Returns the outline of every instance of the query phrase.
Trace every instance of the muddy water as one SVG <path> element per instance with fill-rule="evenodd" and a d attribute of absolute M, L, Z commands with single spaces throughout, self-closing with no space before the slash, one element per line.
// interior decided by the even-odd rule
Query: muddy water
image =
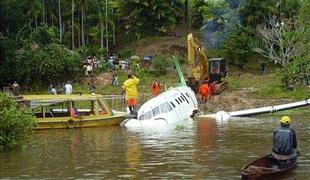
<path fill-rule="evenodd" d="M 9 179 L 68 179 L 85 178 L 89 179 L 116 178 L 157 178 L 211 179 L 240 179 L 240 169 L 243 165 L 252 160 L 264 155 L 270 151 L 272 142 L 272 129 L 277 122 L 276 118 L 260 119 L 234 119 L 227 122 L 217 122 L 213 120 L 196 120 L 191 123 L 158 131 L 149 131 L 145 132 L 133 131 L 118 127 L 65 130 L 36 131 L 34 145 L 21 150 L 12 151 L 0 154 L 0 178 Z M 297 133 L 301 155 L 297 168 L 287 175 L 284 179 L 309 179 L 310 175 L 310 117 L 296 117 L 293 127 Z"/>

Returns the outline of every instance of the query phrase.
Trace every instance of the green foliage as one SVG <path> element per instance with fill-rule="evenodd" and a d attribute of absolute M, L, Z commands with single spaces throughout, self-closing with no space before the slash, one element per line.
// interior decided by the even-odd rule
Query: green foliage
<path fill-rule="evenodd" d="M 251 39 L 249 35 L 244 30 L 240 29 L 231 34 L 230 36 L 223 44 L 220 48 L 221 54 L 226 59 L 232 63 L 239 65 L 239 67 L 244 67 L 248 62 L 251 56 L 252 52 L 251 43 Z"/>
<path fill-rule="evenodd" d="M 0 150 L 12 149 L 22 145 L 30 139 L 32 134 L 32 128 L 36 123 L 34 118 L 31 114 L 29 110 L 24 107 L 19 107 L 16 102 L 11 99 L 7 94 L 0 93 Z"/>
<path fill-rule="evenodd" d="M 126 48 L 124 49 L 123 49 L 119 51 L 118 52 L 118 57 L 122 59 L 129 58 L 133 55 L 134 55 L 134 50 L 131 48 Z"/>
<path fill-rule="evenodd" d="M 305 82 L 306 77 L 310 75 L 310 43 L 309 39 L 310 33 L 310 24 L 309 20 L 310 16 L 309 14 L 310 8 L 310 2 L 308 1 L 309 2 L 304 2 L 303 6 L 301 8 L 300 13 L 298 17 L 297 27 L 295 31 L 290 33 L 296 33 L 298 36 L 296 43 L 298 53 L 296 57 L 295 58 L 290 60 L 290 62 L 287 66 L 283 67 L 279 73 L 279 75 L 281 78 L 282 86 L 286 87 L 286 88 L 295 86 L 299 86 Z"/>
<path fill-rule="evenodd" d="M 200 28 L 202 25 L 204 20 L 203 16 L 204 12 L 204 7 L 208 6 L 207 5 L 207 2 L 203 0 L 193 0 L 192 2 L 191 0 L 192 6 L 191 10 L 192 16 L 192 24 L 190 24 L 194 27 Z"/>
<path fill-rule="evenodd" d="M 281 81 L 276 78 L 277 79 L 275 79 L 261 89 L 255 96 L 260 97 L 264 97 L 269 98 L 267 97 L 274 98 L 289 98 L 298 100 L 308 98 L 309 96 L 310 91 L 307 88 L 300 86 L 297 87 L 292 90 L 287 89 L 282 87 Z"/>
<path fill-rule="evenodd" d="M 306 76 L 310 74 L 310 60 L 309 58 L 305 58 L 300 57 L 296 58 L 288 65 L 280 70 L 279 75 L 281 78 L 282 86 L 288 88 L 290 88 L 296 85 L 300 85 L 304 83 L 306 78 Z"/>
<path fill-rule="evenodd" d="M 277 2 L 279 1 L 275 0 L 259 0 L 261 1 L 255 0 L 246 0 L 242 6 L 240 10 L 241 14 L 242 15 L 244 19 L 243 21 L 243 25 L 248 26 L 254 28 L 259 24 L 265 21 L 265 17 L 276 15 L 278 15 Z"/>
<path fill-rule="evenodd" d="M 17 81 L 25 83 L 41 84 L 63 82 L 69 80 L 76 79 L 82 76 L 82 60 L 79 54 L 75 52 L 69 50 L 60 45 L 55 44 L 51 44 L 46 46 L 31 50 L 29 48 L 25 48 L 18 53 L 15 60 L 14 65 L 16 67 L 15 72 L 15 77 Z"/>
<path fill-rule="evenodd" d="M 163 75 L 167 74 L 168 71 L 171 66 L 172 68 L 172 58 L 168 56 L 162 55 L 158 55 L 154 57 L 153 62 L 153 70 L 155 74 L 159 75 Z"/>
<path fill-rule="evenodd" d="M 125 20 L 124 23 L 124 27 L 129 33 L 133 39 L 139 39 L 145 35 L 156 34 L 164 33 L 175 26 L 177 19 L 181 17 L 180 15 L 182 11 L 181 4 L 177 1 L 171 1 L 159 0 L 155 1 L 143 0 L 138 1 L 134 0 L 118 0 L 118 13 L 121 18 Z"/>
<path fill-rule="evenodd" d="M 40 26 L 34 31 L 32 32 L 30 36 L 30 40 L 31 40 L 36 43 L 43 46 L 49 44 L 58 42 L 57 35 L 57 30 L 55 26 L 50 26 L 50 27 L 45 24 L 41 26 Z"/>
<path fill-rule="evenodd" d="M 176 126 L 175 129 L 177 131 L 184 131 L 188 128 L 183 124 L 180 124 Z"/>

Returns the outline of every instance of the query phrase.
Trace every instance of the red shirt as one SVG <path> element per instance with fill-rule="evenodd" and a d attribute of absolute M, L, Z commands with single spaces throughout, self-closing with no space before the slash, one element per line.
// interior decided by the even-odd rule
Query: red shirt
<path fill-rule="evenodd" d="M 202 84 L 199 88 L 199 93 L 203 95 L 207 95 L 209 93 L 209 89 L 208 84 Z"/>

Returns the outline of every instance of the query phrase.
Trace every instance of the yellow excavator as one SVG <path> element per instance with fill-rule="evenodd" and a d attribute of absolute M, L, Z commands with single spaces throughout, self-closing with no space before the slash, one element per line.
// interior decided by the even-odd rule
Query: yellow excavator
<path fill-rule="evenodd" d="M 226 61 L 222 58 L 214 58 L 208 59 L 206 54 L 206 50 L 202 44 L 195 38 L 192 33 L 189 33 L 188 38 L 187 36 L 188 55 L 189 71 L 187 77 L 187 85 L 192 88 L 196 93 L 199 87 L 204 81 L 208 81 L 210 83 L 216 83 L 216 94 L 218 94 L 225 90 L 228 86 L 227 82 L 222 79 L 227 75 Z"/>

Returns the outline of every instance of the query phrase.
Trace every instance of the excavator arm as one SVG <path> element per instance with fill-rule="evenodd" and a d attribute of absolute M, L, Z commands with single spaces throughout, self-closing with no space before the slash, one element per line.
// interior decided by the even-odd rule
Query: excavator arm
<path fill-rule="evenodd" d="M 202 81 L 209 78 L 208 60 L 205 51 L 206 53 L 206 51 L 203 45 L 199 43 L 199 41 L 195 38 L 193 37 L 192 33 L 190 33 L 187 38 L 188 54 L 188 61 L 190 68 L 189 67 L 188 77 L 190 78 L 194 78 L 195 80 Z"/>
<path fill-rule="evenodd" d="M 199 85 L 203 83 L 206 80 L 212 82 L 216 82 L 217 89 L 217 93 L 221 92 L 227 88 L 227 82 L 220 79 L 226 75 L 226 66 L 225 62 L 223 58 L 213 58 L 209 60 L 206 54 L 206 50 L 202 44 L 195 38 L 194 37 L 192 33 L 190 33 L 187 38 L 188 55 L 188 59 L 189 67 L 187 78 L 187 84 L 196 92 L 197 92 Z"/>

